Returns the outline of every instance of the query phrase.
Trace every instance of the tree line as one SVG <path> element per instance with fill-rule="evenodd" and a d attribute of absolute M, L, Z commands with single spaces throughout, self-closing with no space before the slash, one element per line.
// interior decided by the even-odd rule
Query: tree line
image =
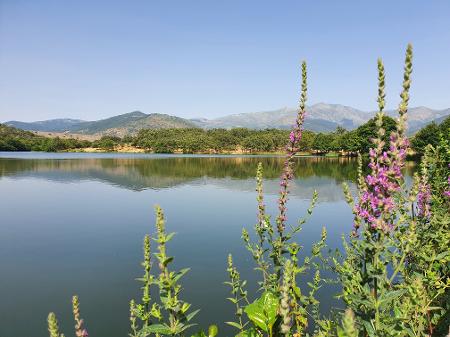
<path fill-rule="evenodd" d="M 95 141 L 80 140 L 71 138 L 65 139 L 57 137 L 53 138 L 39 136 L 31 132 L 21 130 L 0 124 L 0 151 L 42 151 L 53 152 L 78 149 L 90 147 L 98 148 L 108 151 L 113 151 L 122 145 L 131 145 L 149 152 L 162 153 L 172 153 L 176 152 L 189 153 L 229 153 L 233 152 L 252 153 L 270 153 L 283 152 L 290 130 L 271 129 L 257 130 L 243 128 L 203 130 L 199 128 L 155 129 L 143 129 L 135 136 L 116 137 L 106 135 Z M 299 143 L 299 151 L 315 154 L 322 154 L 339 153 L 347 155 L 354 155 L 358 153 L 367 153 L 371 145 L 371 140 L 376 137 L 377 128 L 374 118 L 350 132 L 339 126 L 334 132 L 326 133 L 317 133 L 305 130 Z M 415 153 L 423 154 L 427 144 L 435 146 L 439 144 L 441 138 L 448 138 L 450 134 L 450 117 L 447 117 L 441 124 L 431 123 L 420 130 L 410 138 L 411 146 Z M 389 144 L 389 134 L 394 130 L 396 122 L 392 117 L 383 116 L 383 127 L 386 131 L 384 138 L 385 144 Z"/>
<path fill-rule="evenodd" d="M 134 146 L 158 153 L 172 153 L 178 151 L 185 153 L 208 152 L 232 152 L 239 150 L 249 153 L 264 153 L 283 152 L 290 131 L 276 129 L 254 130 L 244 128 L 203 130 L 196 128 L 190 129 L 150 129 L 142 130 L 131 140 Z M 353 155 L 358 153 L 367 153 L 372 145 L 371 140 L 377 137 L 377 128 L 375 118 L 353 130 L 349 131 L 341 127 L 330 133 L 317 133 L 310 131 L 304 131 L 299 144 L 300 151 L 316 154 L 328 154 L 334 152 L 342 152 L 348 155 Z M 447 138 L 450 134 L 450 116 L 439 125 L 433 122 L 422 129 L 410 139 L 412 148 L 416 153 L 423 154 L 427 144 L 438 145 L 441 138 Z M 386 131 L 383 141 L 389 145 L 389 136 L 396 126 L 396 121 L 391 117 L 383 116 L 383 127 Z"/>

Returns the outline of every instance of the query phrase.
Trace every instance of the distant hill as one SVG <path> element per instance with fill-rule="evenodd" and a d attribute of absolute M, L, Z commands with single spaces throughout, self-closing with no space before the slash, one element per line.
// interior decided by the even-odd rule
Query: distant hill
<path fill-rule="evenodd" d="M 450 115 L 450 109 L 440 110 L 435 110 L 425 107 L 416 107 L 410 109 L 408 113 L 408 133 L 413 134 L 428 124 L 434 121 L 439 124 L 441 122 L 448 116 Z M 388 111 L 387 114 L 393 117 L 396 116 L 397 111 Z"/>
<path fill-rule="evenodd" d="M 320 103 L 307 107 L 307 117 L 305 121 L 305 128 L 312 131 L 319 132 L 329 132 L 334 130 L 339 126 L 351 130 L 366 122 L 375 115 L 375 112 L 366 112 L 350 107 L 342 105 Z M 198 126 L 204 128 L 221 128 L 244 127 L 255 129 L 275 128 L 284 129 L 290 128 L 295 121 L 296 113 L 296 109 L 292 108 L 284 108 L 277 110 L 260 112 L 236 114 L 210 120 L 206 119 L 197 119 L 191 120 Z M 435 110 L 424 107 L 416 107 L 409 110 L 408 118 L 409 132 L 413 133 L 432 121 L 450 115 L 450 109 L 442 110 Z M 397 116 L 397 111 L 388 111 L 387 114 L 393 117 Z"/>
<path fill-rule="evenodd" d="M 81 120 L 71 119 L 52 119 L 50 120 L 40 121 L 28 123 L 29 122 L 11 121 L 4 123 L 7 125 L 25 130 L 33 131 L 54 132 L 58 132 L 62 130 L 68 130 L 73 127 L 80 124 L 85 122 Z"/>
<path fill-rule="evenodd" d="M 192 120 L 197 126 L 204 128 L 221 128 L 244 127 L 252 129 L 264 129 L 269 128 L 290 129 L 295 121 L 297 109 L 291 108 L 283 108 L 278 110 L 259 112 L 235 114 L 215 119 L 202 119 Z M 353 129 L 362 124 L 370 118 L 370 114 L 343 105 L 327 104 L 320 103 L 307 108 L 307 117 L 305 121 L 305 128 L 312 131 L 321 132 L 327 132 L 335 130 L 337 126 L 342 126 L 348 129 Z"/>
<path fill-rule="evenodd" d="M 11 126 L 25 130 L 34 131 L 63 132 L 94 135 L 94 134 L 122 136 L 129 134 L 136 134 L 140 129 L 149 128 L 157 129 L 160 128 L 180 128 L 197 127 L 191 121 L 181 118 L 164 114 L 152 113 L 154 114 L 146 114 L 139 111 L 132 112 L 96 121 L 87 121 L 67 119 L 59 119 L 26 123 L 15 121 L 6 122 L 5 124 Z"/>
<path fill-rule="evenodd" d="M 223 128 L 228 129 L 236 127 L 243 127 L 253 129 L 264 129 L 268 128 L 289 129 L 293 125 L 296 115 L 296 109 L 287 107 L 278 110 L 235 114 L 213 119 L 200 118 L 196 119 L 186 119 L 165 114 L 154 113 L 148 114 L 138 111 L 128 113 L 96 121 L 86 121 L 71 119 L 57 119 L 27 123 L 16 121 L 5 122 L 5 124 L 26 130 L 46 132 L 65 132 L 92 135 L 108 135 L 123 136 L 129 134 L 136 134 L 140 129 L 179 128 L 199 127 L 207 129 L 216 128 Z M 333 131 L 339 126 L 351 130 L 356 128 L 374 116 L 375 112 L 365 112 L 345 105 L 320 103 L 308 107 L 305 128 L 317 132 L 328 132 Z M 441 120 L 450 114 L 450 109 L 440 110 L 435 110 L 425 107 L 410 108 L 408 118 L 409 134 L 413 133 L 434 120 Z M 387 111 L 388 115 L 395 117 L 398 113 L 395 111 Z"/>

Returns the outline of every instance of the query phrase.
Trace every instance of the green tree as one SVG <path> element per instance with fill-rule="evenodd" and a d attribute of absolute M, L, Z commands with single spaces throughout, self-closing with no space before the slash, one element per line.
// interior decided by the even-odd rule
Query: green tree
<path fill-rule="evenodd" d="M 433 145 L 431 146 L 436 147 L 439 143 L 441 131 L 439 126 L 434 122 L 432 122 L 417 132 L 413 138 L 412 137 L 411 145 L 415 152 L 422 154 L 425 152 L 425 149 L 428 144 Z"/>
<path fill-rule="evenodd" d="M 356 133 L 358 137 L 359 143 L 359 151 L 366 154 L 373 145 L 372 140 L 376 138 L 378 129 L 376 125 L 376 119 L 372 118 L 367 122 L 356 129 Z M 389 136 L 391 132 L 395 130 L 396 126 L 396 121 L 392 118 L 388 116 L 383 116 L 382 124 L 382 128 L 385 130 L 385 134 L 382 140 L 384 141 L 386 148 L 389 143 Z"/>
<path fill-rule="evenodd" d="M 319 133 L 314 137 L 313 149 L 319 152 L 324 153 L 328 152 L 332 150 L 332 145 L 334 138 L 332 134 Z"/>

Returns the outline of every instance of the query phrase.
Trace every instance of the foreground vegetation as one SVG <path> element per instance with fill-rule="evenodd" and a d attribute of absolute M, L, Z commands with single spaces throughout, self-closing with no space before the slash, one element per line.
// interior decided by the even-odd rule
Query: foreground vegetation
<path fill-rule="evenodd" d="M 230 255 L 227 260 L 228 282 L 231 294 L 228 300 L 235 308 L 235 320 L 224 317 L 225 322 L 236 329 L 236 336 L 246 337 L 267 336 L 337 336 L 342 337 L 371 336 L 444 336 L 448 332 L 450 316 L 450 190 L 450 146 L 448 138 L 442 138 L 437 145 L 427 145 L 421 164 L 420 174 L 416 174 L 411 188 L 407 188 L 402 172 L 410 144 L 405 135 L 412 64 L 412 47 L 408 46 L 406 57 L 404 79 L 398 118 L 392 131 L 388 132 L 383 126 L 385 97 L 384 90 L 384 67 L 382 61 L 378 61 L 379 79 L 378 102 L 379 110 L 375 118 L 377 133 L 369 152 L 369 173 L 364 177 L 361 156 L 356 195 L 352 195 L 348 186 L 344 185 L 345 196 L 354 214 L 354 222 L 349 228 L 349 235 L 343 237 L 343 251 L 326 253 L 327 232 L 324 227 L 321 237 L 313 247 L 310 256 L 300 260 L 299 255 L 303 248 L 298 242 L 298 234 L 312 212 L 317 199 L 316 192 L 311 199 L 311 204 L 304 217 L 296 225 L 289 222 L 286 215 L 290 183 L 294 175 L 293 158 L 300 149 L 305 114 L 306 92 L 306 63 L 302 64 L 302 86 L 299 110 L 295 127 L 289 134 L 285 160 L 282 170 L 278 203 L 278 213 L 274 219 L 267 214 L 263 191 L 263 166 L 258 164 L 256 176 L 258 215 L 253 234 L 242 230 L 242 239 L 252 257 L 260 277 L 258 293 L 250 295 Z M 141 284 L 142 298 L 130 302 L 130 337 L 161 336 L 217 336 L 219 331 L 215 324 L 194 334 L 188 333 L 193 328 L 197 311 L 182 299 L 181 279 L 189 269 L 171 270 L 173 258 L 168 255 L 166 245 L 175 234 L 166 232 L 163 210 L 156 206 L 156 235 L 144 237 L 143 276 L 138 279 Z M 324 284 L 331 281 L 338 282 L 341 288 L 336 295 L 342 300 L 343 308 L 334 310 L 325 316 L 321 314 L 317 292 Z M 76 336 L 88 336 L 87 330 L 80 315 L 78 298 L 73 297 Z M 48 317 L 50 337 L 61 337 L 56 317 L 52 312 Z M 325 271 L 332 272 L 332 280 L 323 277 Z M 151 248 L 153 240 L 156 244 L 156 252 Z"/>
<path fill-rule="evenodd" d="M 277 129 L 253 130 L 244 128 L 203 130 L 198 128 L 168 129 L 143 129 L 135 136 L 127 136 L 122 138 L 111 136 L 105 136 L 92 142 L 73 139 L 49 138 L 38 136 L 32 133 L 5 126 L 0 124 L 0 151 L 45 151 L 49 152 L 97 148 L 101 151 L 114 151 L 139 149 L 147 152 L 164 153 L 283 153 L 286 140 L 289 136 L 290 131 Z M 304 130 L 298 144 L 298 148 L 300 152 L 312 154 L 355 155 L 359 153 L 368 153 L 371 146 L 371 140 L 377 136 L 376 120 L 374 118 L 351 132 L 339 127 L 333 133 L 316 133 Z M 438 145 L 440 137 L 448 137 L 450 133 L 450 116 L 439 125 L 432 123 L 420 130 L 411 140 L 411 148 L 416 153 L 423 154 L 427 144 Z M 386 131 L 383 141 L 388 145 L 390 133 L 395 130 L 396 124 L 394 118 L 383 116 L 383 127 Z"/>

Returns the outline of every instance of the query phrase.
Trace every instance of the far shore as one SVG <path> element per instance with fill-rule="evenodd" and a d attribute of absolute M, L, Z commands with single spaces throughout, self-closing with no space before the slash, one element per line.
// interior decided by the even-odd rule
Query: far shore
<path fill-rule="evenodd" d="M 67 150 L 62 152 L 103 153 L 160 153 L 145 149 L 136 147 L 129 145 L 120 145 L 113 148 L 108 149 L 95 147 L 91 147 Z M 286 154 L 283 150 L 268 152 L 246 151 L 239 149 L 235 150 L 231 150 L 217 151 L 213 150 L 207 151 L 187 152 L 183 152 L 182 150 L 176 150 L 166 154 L 191 154 L 222 155 L 278 155 L 282 156 Z M 303 151 L 305 152 L 298 152 L 296 156 L 311 156 L 334 157 L 352 157 L 355 155 L 342 152 L 318 153 Z"/>

